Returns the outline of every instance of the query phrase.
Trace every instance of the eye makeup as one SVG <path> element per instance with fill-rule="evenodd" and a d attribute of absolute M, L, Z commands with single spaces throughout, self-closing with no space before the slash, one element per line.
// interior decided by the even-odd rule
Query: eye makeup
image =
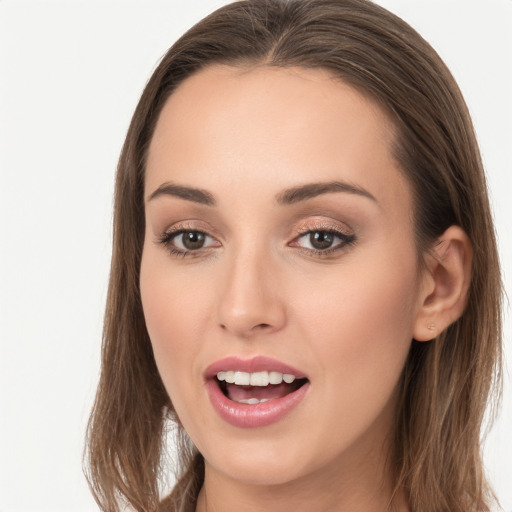
<path fill-rule="evenodd" d="M 332 257 L 336 254 L 348 249 L 356 243 L 356 235 L 346 228 L 342 229 L 330 222 L 307 219 L 297 228 L 292 240 L 285 245 L 292 248 L 296 248 L 307 255 L 322 258 Z M 171 256 L 180 258 L 205 256 L 215 249 L 222 247 L 222 243 L 204 229 L 200 229 L 193 223 L 181 223 L 166 230 L 158 237 L 157 242 L 167 250 Z"/>

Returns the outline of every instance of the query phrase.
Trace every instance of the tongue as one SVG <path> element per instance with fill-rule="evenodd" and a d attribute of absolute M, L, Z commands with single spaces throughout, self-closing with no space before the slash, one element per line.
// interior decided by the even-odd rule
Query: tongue
<path fill-rule="evenodd" d="M 227 384 L 226 388 L 227 392 L 227 397 L 232 400 L 238 401 L 239 400 L 247 400 L 253 398 L 260 400 L 265 399 L 273 399 L 280 398 L 290 393 L 295 390 L 296 386 L 283 382 L 277 385 L 257 386 L 243 386 L 232 384 Z"/>

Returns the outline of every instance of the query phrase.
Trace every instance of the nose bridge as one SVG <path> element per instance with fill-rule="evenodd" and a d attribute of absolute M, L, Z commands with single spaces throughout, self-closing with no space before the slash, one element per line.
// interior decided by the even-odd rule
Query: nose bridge
<path fill-rule="evenodd" d="M 263 248 L 253 240 L 246 243 L 240 243 L 225 260 L 224 281 L 219 298 L 218 308 L 219 322 L 222 328 L 238 336 L 247 337 L 263 330 L 268 331 L 277 330 L 283 326 L 285 319 L 284 305 L 278 292 L 277 281 L 278 277 L 276 263 L 269 251 Z"/>

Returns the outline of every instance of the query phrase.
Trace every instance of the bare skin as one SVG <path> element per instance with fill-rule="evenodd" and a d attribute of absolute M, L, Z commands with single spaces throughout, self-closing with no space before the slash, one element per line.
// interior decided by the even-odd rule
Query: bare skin
<path fill-rule="evenodd" d="M 392 434 L 398 383 L 412 339 L 432 339 L 432 326 L 439 330 L 455 319 L 467 284 L 468 241 L 455 227 L 441 246 L 448 256 L 431 259 L 428 269 L 421 272 L 414 240 L 412 193 L 390 152 L 395 129 L 384 111 L 370 99 L 319 70 L 259 68 L 245 69 L 217 66 L 194 75 L 179 87 L 164 107 L 149 150 L 146 177 L 146 235 L 141 268 L 141 291 L 145 317 L 159 371 L 183 426 L 205 459 L 205 483 L 197 503 L 197 512 L 266 511 L 381 512 L 387 509 L 394 486 L 385 462 Z M 243 358 L 264 354 L 301 370 L 308 377 L 309 389 L 299 405 L 278 422 L 259 428 L 240 428 L 221 419 L 205 390 L 205 369 L 214 362 L 231 355 Z M 399 491 L 394 502 L 397 511 L 408 511 L 405 496 Z M 441 260 L 450 262 L 444 272 L 435 271 Z M 436 299 L 441 291 L 445 302 Z"/>

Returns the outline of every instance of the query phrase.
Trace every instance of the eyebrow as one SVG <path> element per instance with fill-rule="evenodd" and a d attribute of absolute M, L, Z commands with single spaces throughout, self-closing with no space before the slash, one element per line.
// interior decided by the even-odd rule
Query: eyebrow
<path fill-rule="evenodd" d="M 343 192 L 361 196 L 370 199 L 378 204 L 377 200 L 370 192 L 363 188 L 352 184 L 340 181 L 311 183 L 287 189 L 278 194 L 276 198 L 279 205 L 290 205 L 316 197 L 323 194 Z M 217 204 L 213 194 L 203 189 L 202 189 L 166 182 L 161 185 L 148 197 L 147 202 L 162 196 L 173 196 L 203 205 L 214 206 Z"/>
<path fill-rule="evenodd" d="M 193 202 L 209 206 L 215 206 L 216 202 L 212 194 L 205 190 L 166 182 L 161 185 L 148 197 L 147 201 L 150 201 L 158 197 L 165 196 L 173 196 Z"/>
<path fill-rule="evenodd" d="M 323 194 L 330 193 L 344 192 L 361 196 L 370 199 L 378 204 L 377 199 L 370 192 L 363 188 L 352 184 L 340 181 L 330 181 L 332 182 L 311 183 L 291 188 L 280 192 L 276 198 L 278 203 L 282 205 L 288 205 L 293 204 L 316 197 Z"/>

